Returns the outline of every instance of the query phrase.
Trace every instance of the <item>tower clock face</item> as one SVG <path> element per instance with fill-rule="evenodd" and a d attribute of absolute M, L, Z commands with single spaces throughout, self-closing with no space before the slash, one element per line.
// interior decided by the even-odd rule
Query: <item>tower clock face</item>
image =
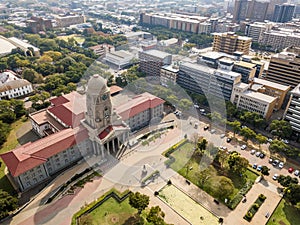
<path fill-rule="evenodd" d="M 105 101 L 107 98 L 107 94 L 103 94 L 102 96 L 102 100 Z"/>

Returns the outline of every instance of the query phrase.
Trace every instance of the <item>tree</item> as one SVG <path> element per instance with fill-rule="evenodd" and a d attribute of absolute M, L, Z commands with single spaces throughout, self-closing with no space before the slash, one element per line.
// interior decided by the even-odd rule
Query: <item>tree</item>
<path fill-rule="evenodd" d="M 164 221 L 165 214 L 161 209 L 159 206 L 154 206 L 156 207 L 151 207 L 151 208 L 146 218 L 149 223 L 153 223 L 155 225 L 165 225 L 166 223 Z"/>
<path fill-rule="evenodd" d="M 235 115 L 236 117 L 236 115 L 238 111 L 235 105 L 229 101 L 227 101 L 226 104 L 226 109 L 227 117 L 229 118 L 233 118 Z"/>
<path fill-rule="evenodd" d="M 10 212 L 16 209 L 18 205 L 18 200 L 17 198 L 12 196 L 8 193 L 0 189 L 0 219 L 1 219 L 7 216 L 9 213 Z"/>
<path fill-rule="evenodd" d="M 293 205 L 295 205 L 300 202 L 300 185 L 294 184 L 291 185 L 287 188 L 285 190 L 285 195 L 284 195 L 287 200 Z"/>
<path fill-rule="evenodd" d="M 290 137 L 292 133 L 292 129 L 290 123 L 288 121 L 282 120 L 273 120 L 270 125 L 270 131 L 272 134 L 277 136 L 281 138 L 286 138 Z"/>
<path fill-rule="evenodd" d="M 293 184 L 298 184 L 298 179 L 296 178 L 292 178 L 291 176 L 287 175 L 288 176 L 280 175 L 277 180 L 279 184 L 280 183 L 283 187 L 288 187 L 292 185 Z"/>
<path fill-rule="evenodd" d="M 208 142 L 205 138 L 201 138 L 198 142 L 198 144 L 197 145 L 200 151 L 204 151 L 206 149 Z"/>
<path fill-rule="evenodd" d="M 246 141 L 249 139 L 255 138 L 256 137 L 256 133 L 251 129 L 247 127 L 243 127 L 245 128 L 242 128 L 240 133 L 242 134 L 240 135 L 243 135 Z"/>
<path fill-rule="evenodd" d="M 283 142 L 277 139 L 273 140 L 270 144 L 269 149 L 272 153 L 279 152 L 283 152 L 287 150 L 288 148 L 289 150 L 289 146 L 288 146 Z"/>
<path fill-rule="evenodd" d="M 256 137 L 255 137 L 259 144 L 259 149 L 261 146 L 261 144 L 266 143 L 267 139 L 267 137 L 266 137 L 261 134 L 257 134 Z"/>
<path fill-rule="evenodd" d="M 178 104 L 178 107 L 182 110 L 187 110 L 192 106 L 192 102 L 189 100 L 185 98 L 184 98 L 180 100 Z"/>
<path fill-rule="evenodd" d="M 0 72 L 2 72 L 8 68 L 7 62 L 0 62 Z"/>
<path fill-rule="evenodd" d="M 269 171 L 270 169 L 266 166 L 262 166 L 261 173 L 264 175 L 269 175 Z"/>
<path fill-rule="evenodd" d="M 2 146 L 3 142 L 4 144 L 6 140 L 8 135 L 9 135 L 10 129 L 10 128 L 9 124 L 5 123 L 0 120 L 0 146 Z"/>
<path fill-rule="evenodd" d="M 234 173 L 243 174 L 246 170 L 249 164 L 249 161 L 245 158 L 240 156 L 240 154 L 236 152 L 232 152 L 229 156 L 227 163 L 228 163 L 229 167 Z"/>
<path fill-rule="evenodd" d="M 138 214 L 140 215 L 143 210 L 149 205 L 149 196 L 142 194 L 138 192 L 134 193 L 132 193 L 129 197 L 129 202 L 130 206 L 138 210 Z"/>
<path fill-rule="evenodd" d="M 241 127 L 240 129 L 241 125 L 242 124 L 238 121 L 236 120 L 232 122 L 227 122 L 228 125 L 232 127 L 234 134 L 234 138 L 236 134 L 236 133 L 240 131 Z"/>
<path fill-rule="evenodd" d="M 43 81 L 43 77 L 34 70 L 34 69 L 33 69 L 28 68 L 24 69 L 22 73 L 22 77 L 32 83 L 41 83 Z"/>
<path fill-rule="evenodd" d="M 216 194 L 217 198 L 222 199 L 228 198 L 234 191 L 234 186 L 232 180 L 224 176 L 217 176 L 218 180 L 214 180 L 216 181 L 212 184 L 211 183 L 211 187 L 214 193 Z"/>
<path fill-rule="evenodd" d="M 216 170 L 213 166 L 210 165 L 209 167 L 202 171 L 198 172 L 197 172 L 196 176 L 198 179 L 197 184 L 198 182 L 199 187 L 201 187 L 202 188 L 207 181 L 212 177 L 216 175 L 217 171 Z"/>

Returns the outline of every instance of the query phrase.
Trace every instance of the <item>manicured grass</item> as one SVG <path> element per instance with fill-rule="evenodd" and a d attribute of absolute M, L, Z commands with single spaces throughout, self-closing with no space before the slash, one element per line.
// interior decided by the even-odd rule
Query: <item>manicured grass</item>
<path fill-rule="evenodd" d="M 125 199 L 123 202 L 119 203 L 113 198 L 109 198 L 108 200 L 104 202 L 101 206 L 98 207 L 89 214 L 92 217 L 94 225 L 102 224 L 105 225 L 124 224 L 129 218 L 133 217 L 136 212 L 137 214 L 137 210 L 133 208 L 129 205 L 129 198 Z"/>
<path fill-rule="evenodd" d="M 187 163 L 191 158 L 193 154 L 194 150 L 194 146 L 192 143 L 186 142 L 186 143 L 179 147 L 176 151 L 171 154 L 171 156 L 175 158 L 175 160 L 170 166 L 173 170 L 178 172 L 180 170 L 185 167 Z"/>
<path fill-rule="evenodd" d="M 172 185 L 166 185 L 159 193 L 159 197 L 164 201 L 172 208 L 186 219 L 192 224 L 207 224 L 211 225 L 218 224 L 218 218 L 202 206 L 196 202 L 187 195 L 174 186 Z"/>
<path fill-rule="evenodd" d="M 268 225 L 279 225 L 283 224 L 288 225 L 295 225 L 300 224 L 300 209 L 288 204 L 284 199 L 282 199 L 272 215 L 267 224 Z"/>
<path fill-rule="evenodd" d="M 81 36 L 77 36 L 74 34 L 71 35 L 61 36 L 56 37 L 59 39 L 61 39 L 65 41 L 68 41 L 68 39 L 73 37 L 78 43 L 83 43 L 85 40 L 85 38 Z"/>
<path fill-rule="evenodd" d="M 7 152 L 15 148 L 19 145 L 19 143 L 17 139 L 16 132 L 24 123 L 24 118 L 22 118 L 11 124 L 11 131 L 9 135 L 8 136 L 7 140 L 2 146 L 0 150 L 0 154 L 3 153 Z M 2 160 L 1 158 L 0 160 L 1 164 L 0 171 L 0 189 L 4 190 L 12 194 L 14 193 L 14 189 L 6 176 L 5 177 L 4 170 L 6 166 Z"/>

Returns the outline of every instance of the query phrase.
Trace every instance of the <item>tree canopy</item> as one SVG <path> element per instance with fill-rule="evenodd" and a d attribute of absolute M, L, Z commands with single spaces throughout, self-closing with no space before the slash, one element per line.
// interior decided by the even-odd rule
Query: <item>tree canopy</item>
<path fill-rule="evenodd" d="M 142 214 L 141 213 L 149 204 L 149 196 L 142 194 L 138 192 L 134 193 L 132 193 L 129 197 L 129 204 L 134 208 L 138 210 L 138 214 Z"/>

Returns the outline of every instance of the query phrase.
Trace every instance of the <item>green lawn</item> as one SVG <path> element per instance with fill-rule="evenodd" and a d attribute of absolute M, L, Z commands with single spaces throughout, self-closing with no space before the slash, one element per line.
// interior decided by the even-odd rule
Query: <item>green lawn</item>
<path fill-rule="evenodd" d="M 191 158 L 193 154 L 194 150 L 194 146 L 192 143 L 186 142 L 186 143 L 179 147 L 176 151 L 171 154 L 171 156 L 175 158 L 175 161 L 171 164 L 171 168 L 176 171 L 178 172 L 180 170 L 185 167 L 187 163 Z"/>
<path fill-rule="evenodd" d="M 129 224 L 128 222 L 133 215 L 138 211 L 129 205 L 129 198 L 128 198 L 121 203 L 118 203 L 114 198 L 110 198 L 94 210 L 89 214 L 91 216 L 93 223 L 93 225 L 99 225 L 97 224 L 106 225 L 125 224 Z"/>
<path fill-rule="evenodd" d="M 74 34 L 71 35 L 61 36 L 56 37 L 59 39 L 61 39 L 65 41 L 68 41 L 68 39 L 73 37 L 80 45 L 80 43 L 82 44 L 85 40 L 86 39 L 82 36 L 78 36 Z"/>
<path fill-rule="evenodd" d="M 3 153 L 7 152 L 13 149 L 19 145 L 16 135 L 16 131 L 24 124 L 24 119 L 22 119 L 22 118 L 18 120 L 11 125 L 11 131 L 7 139 L 7 140 L 2 146 L 0 150 L 0 154 Z M 11 184 L 7 178 L 4 173 L 5 165 L 1 158 L 0 160 L 1 164 L 0 171 L 0 189 L 4 190 L 12 194 L 14 193 L 14 189 Z"/>
<path fill-rule="evenodd" d="M 290 205 L 283 199 L 281 201 L 275 210 L 268 222 L 267 225 L 296 225 L 300 224 L 300 209 L 294 207 Z"/>

